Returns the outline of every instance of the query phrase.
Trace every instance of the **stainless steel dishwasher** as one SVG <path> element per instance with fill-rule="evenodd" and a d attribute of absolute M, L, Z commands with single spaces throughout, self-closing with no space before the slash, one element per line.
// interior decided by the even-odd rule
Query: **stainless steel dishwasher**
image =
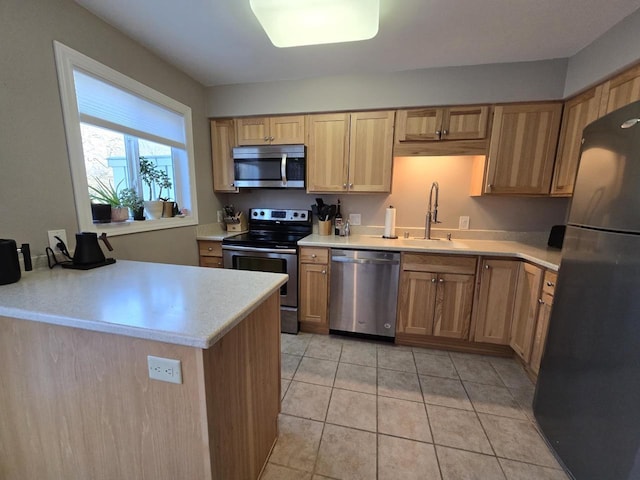
<path fill-rule="evenodd" d="M 340 332 L 352 332 L 387 337 L 395 337 L 396 313 L 400 263 L 400 254 L 392 252 L 332 249 L 330 295 L 330 330 Z"/>

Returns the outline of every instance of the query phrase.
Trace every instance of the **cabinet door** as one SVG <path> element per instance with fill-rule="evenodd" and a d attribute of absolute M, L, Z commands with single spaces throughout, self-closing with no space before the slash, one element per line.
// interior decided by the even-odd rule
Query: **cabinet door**
<path fill-rule="evenodd" d="M 541 361 L 544 350 L 548 330 L 551 311 L 553 301 L 553 297 L 547 293 L 543 293 L 540 302 L 540 307 L 538 313 L 537 323 L 533 343 L 531 356 L 529 365 L 530 365 L 532 371 L 538 374 Z"/>
<path fill-rule="evenodd" d="M 602 91 L 602 85 L 580 95 L 570 100 L 565 103 L 562 118 L 562 124 L 551 190 L 551 195 L 558 196 L 570 196 L 573 192 L 574 183 L 577 171 L 582 141 L 582 132 L 585 126 L 598 118 L 598 112 Z"/>
<path fill-rule="evenodd" d="M 292 116 L 270 117 L 270 139 L 272 144 L 303 144 L 305 141 L 305 119 L 303 115 L 296 116 Z"/>
<path fill-rule="evenodd" d="M 270 142 L 269 117 L 255 117 L 253 118 L 242 118 L 236 119 L 236 125 L 237 145 L 241 146 L 248 145 L 258 145 L 269 144 Z"/>
<path fill-rule="evenodd" d="M 399 289 L 399 296 L 397 330 L 399 332 L 411 334 L 426 335 L 431 335 L 433 330 L 433 323 L 435 308 L 435 304 L 437 285 L 437 274 L 426 272 L 402 271 Z"/>
<path fill-rule="evenodd" d="M 212 149 L 213 183 L 214 191 L 219 192 L 238 192 L 238 190 L 234 185 L 234 166 L 233 162 L 232 149 L 235 145 L 235 132 L 233 120 L 215 120 L 210 122 Z"/>
<path fill-rule="evenodd" d="M 341 192 L 347 190 L 349 142 L 349 114 L 321 114 L 319 115 L 308 115 L 307 120 L 307 192 Z"/>
<path fill-rule="evenodd" d="M 527 363 L 530 358 L 533 338 L 538 312 L 540 293 L 542 285 L 543 269 L 526 263 L 521 263 L 518 277 L 516 293 L 516 299 L 511 330 L 510 345 L 517 354 Z"/>
<path fill-rule="evenodd" d="M 624 72 L 605 83 L 600 108 L 599 116 L 602 116 L 628 104 L 640 100 L 640 65 L 639 65 Z"/>
<path fill-rule="evenodd" d="M 478 106 L 474 107 L 455 107 L 449 108 L 444 111 L 442 136 L 442 140 L 464 140 L 481 139 L 486 138 L 489 112 L 489 107 L 485 106 Z"/>
<path fill-rule="evenodd" d="M 328 278 L 327 265 L 313 264 L 300 264 L 299 275 L 300 282 L 299 291 L 299 321 L 314 324 L 319 327 L 326 327 L 328 330 Z"/>
<path fill-rule="evenodd" d="M 549 194 L 562 108 L 562 103 L 538 104 L 496 106 L 489 148 L 487 179 L 485 193 L 504 194 Z"/>
<path fill-rule="evenodd" d="M 476 342 L 484 342 L 505 345 L 509 345 L 511 320 L 513 313 L 519 261 L 484 259 L 481 266 L 474 338 Z"/>
<path fill-rule="evenodd" d="M 440 273 L 438 277 L 433 335 L 438 336 L 462 339 L 468 339 L 473 301 L 475 275 L 463 275 Z"/>
<path fill-rule="evenodd" d="M 441 131 L 443 116 L 443 109 L 439 108 L 426 108 L 422 109 L 398 110 L 396 113 L 396 133 L 395 142 L 403 142 L 436 141 L 440 140 Z"/>
<path fill-rule="evenodd" d="M 351 114 L 350 132 L 348 190 L 355 192 L 391 192 L 392 151 L 393 145 L 393 130 L 395 111 L 383 111 L 381 112 L 363 112 Z"/>

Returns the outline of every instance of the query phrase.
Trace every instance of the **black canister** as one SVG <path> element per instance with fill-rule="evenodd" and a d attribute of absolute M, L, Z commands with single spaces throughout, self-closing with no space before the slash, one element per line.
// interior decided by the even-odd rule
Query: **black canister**
<path fill-rule="evenodd" d="M 22 244 L 19 250 L 14 239 L 0 239 L 0 285 L 4 285 L 17 282 L 21 277 L 21 272 L 18 255 L 19 251 L 23 254 L 25 270 L 29 271 L 32 270 L 30 252 L 29 244 Z"/>

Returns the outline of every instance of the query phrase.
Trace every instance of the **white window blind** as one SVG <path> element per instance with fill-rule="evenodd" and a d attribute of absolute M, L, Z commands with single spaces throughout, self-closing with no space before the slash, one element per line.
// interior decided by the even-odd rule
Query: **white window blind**
<path fill-rule="evenodd" d="M 185 119 L 183 115 L 133 93 L 115 87 L 104 81 L 74 68 L 73 72 L 78 110 L 81 121 L 147 139 L 154 142 L 166 144 L 177 148 L 186 149 Z"/>

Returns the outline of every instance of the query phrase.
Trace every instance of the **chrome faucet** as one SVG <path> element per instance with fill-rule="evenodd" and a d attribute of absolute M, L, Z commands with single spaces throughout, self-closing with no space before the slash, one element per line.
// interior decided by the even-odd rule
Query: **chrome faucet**
<path fill-rule="evenodd" d="M 442 223 L 437 220 L 438 210 L 438 206 L 439 186 L 438 182 L 433 182 L 429 193 L 428 210 L 426 214 L 425 229 L 425 234 L 424 239 L 431 239 L 431 230 L 432 224 L 437 223 Z M 435 203 L 433 196 L 435 190 Z"/>

